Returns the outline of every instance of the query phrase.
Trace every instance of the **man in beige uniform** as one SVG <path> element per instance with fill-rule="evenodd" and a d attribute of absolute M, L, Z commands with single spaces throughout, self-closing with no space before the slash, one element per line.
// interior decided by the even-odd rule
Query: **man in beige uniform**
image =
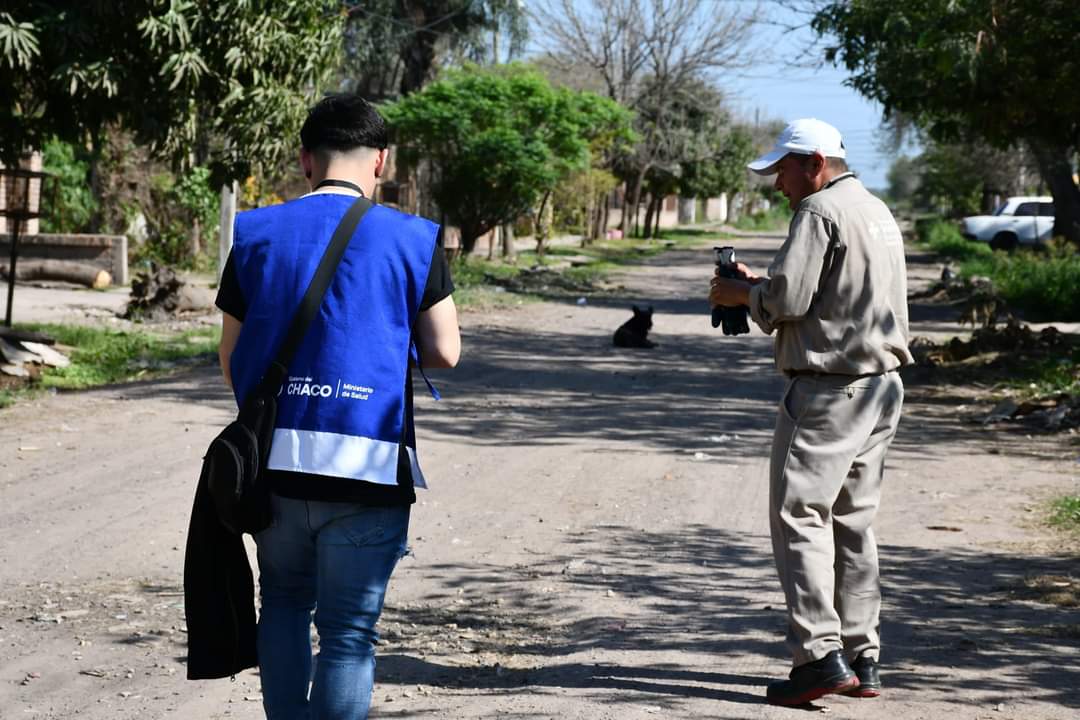
<path fill-rule="evenodd" d="M 834 691 L 870 698 L 881 693 L 878 673 L 880 592 L 876 544 L 871 525 L 878 507 L 885 455 L 898 425 L 904 391 L 897 369 L 914 361 L 909 351 L 905 261 L 901 233 L 887 208 L 847 168 L 840 133 L 828 124 L 810 118 L 792 122 L 783 132 L 773 150 L 747 166 L 760 175 L 776 174 L 775 188 L 786 196 L 795 212 L 786 240 L 763 278 L 740 266 L 744 280 L 713 278 L 710 300 L 713 305 L 747 305 L 756 324 L 767 334 L 775 333 L 776 366 L 790 378 L 779 408 L 770 464 L 770 520 L 775 561 L 786 598 L 789 617 L 788 642 L 795 660 L 788 680 L 769 684 L 767 698 L 773 704 L 800 705 Z"/>

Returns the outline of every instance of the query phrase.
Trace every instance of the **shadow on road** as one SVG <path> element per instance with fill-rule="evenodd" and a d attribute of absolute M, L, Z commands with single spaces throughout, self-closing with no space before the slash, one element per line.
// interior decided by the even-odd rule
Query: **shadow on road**
<path fill-rule="evenodd" d="M 383 618 L 390 647 L 379 661 L 379 682 L 404 686 L 418 684 L 486 690 L 538 687 L 593 689 L 608 702 L 640 702 L 640 695 L 600 693 L 611 689 L 634 690 L 659 703 L 690 697 L 758 704 L 768 678 L 745 673 L 748 655 L 782 675 L 788 662 L 783 640 L 785 617 L 766 537 L 736 536 L 706 525 L 694 525 L 673 533 L 653 533 L 627 527 L 604 527 L 568 536 L 566 554 L 515 565 L 439 565 L 422 568 L 433 590 L 424 603 L 387 608 Z M 973 701 L 993 703 L 1021 695 L 1080 709 L 1080 608 L 1064 608 L 1015 597 L 1025 578 L 1038 574 L 1067 575 L 1080 571 L 1080 561 L 1070 557 L 1023 557 L 958 548 L 926 549 L 883 545 L 883 668 L 888 688 L 940 693 L 940 699 L 970 706 Z M 686 661 L 642 666 L 633 664 L 633 652 L 688 653 Z M 620 605 L 610 616 L 581 610 L 604 605 L 583 599 L 613 596 Z M 580 656 L 594 650 L 629 660 L 622 664 L 583 662 Z M 515 657 L 514 668 L 478 663 L 477 657 Z M 703 655 L 714 657 L 704 670 L 685 669 Z"/>

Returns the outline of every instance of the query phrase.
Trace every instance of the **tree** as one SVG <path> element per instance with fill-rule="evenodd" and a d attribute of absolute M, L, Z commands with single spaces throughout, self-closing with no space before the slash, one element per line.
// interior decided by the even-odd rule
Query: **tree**
<path fill-rule="evenodd" d="M 887 173 L 888 195 L 891 202 L 907 204 L 912 201 L 919 186 L 919 164 L 918 160 L 907 156 L 901 155 L 893 161 Z"/>
<path fill-rule="evenodd" d="M 929 138 L 923 138 L 924 151 L 916 158 L 901 157 L 894 162 L 888 173 L 890 198 L 894 201 L 914 201 L 919 207 L 936 209 L 956 217 L 991 211 L 1003 196 L 1029 192 L 1029 181 L 1039 177 L 1029 166 L 1033 164 L 1028 154 L 1020 151 L 1007 152 L 989 146 L 984 143 L 964 143 L 956 144 L 938 143 Z"/>
<path fill-rule="evenodd" d="M 637 209 L 648 171 L 657 163 L 669 166 L 674 155 L 671 150 L 680 114 L 667 111 L 673 97 L 691 87 L 698 87 L 713 71 L 749 66 L 754 60 L 747 47 L 759 13 L 756 6 L 745 12 L 734 5 L 720 5 L 702 0 L 598 0 L 592 3 L 579 3 L 572 0 L 544 0 L 532 11 L 551 63 L 561 64 L 567 77 L 579 76 L 589 82 L 598 77 L 608 96 L 637 112 L 636 130 L 642 138 L 634 158 L 622 168 L 631 192 L 623 217 L 623 231 L 628 231 L 627 215 Z"/>
<path fill-rule="evenodd" d="M 677 193 L 684 197 L 706 197 L 739 189 L 746 180 L 745 163 L 753 158 L 753 148 L 749 133 L 744 129 L 733 129 L 720 92 L 702 79 L 689 78 L 668 94 L 651 93 L 642 101 L 644 118 L 637 123 L 656 135 L 652 142 L 638 147 L 639 152 L 651 153 L 652 159 L 645 176 L 644 187 L 649 196 L 643 235 L 648 238 L 656 232 L 649 220 L 659 221 L 662 200 L 668 195 Z M 634 163 L 630 163 L 631 172 L 635 171 Z M 640 153 L 635 159 L 642 162 Z"/>
<path fill-rule="evenodd" d="M 591 94 L 553 88 L 541 75 L 522 66 L 513 64 L 491 68 L 468 67 L 446 74 L 423 89 L 382 108 L 401 151 L 409 159 L 428 158 L 436 168 L 432 191 L 441 210 L 461 229 L 463 252 L 470 253 L 479 237 L 496 226 L 511 222 L 528 211 L 569 172 L 589 166 L 591 143 L 601 138 L 630 139 L 631 114 L 615 102 Z"/>
<path fill-rule="evenodd" d="M 498 39 L 505 36 L 507 54 L 512 57 L 523 49 L 527 33 L 522 3 L 517 0 L 347 0 L 349 18 L 345 33 L 345 76 L 354 80 L 356 92 L 377 101 L 412 93 L 432 80 L 440 68 L 448 63 L 469 60 L 479 62 L 498 54 Z"/>
<path fill-rule="evenodd" d="M 706 153 L 703 157 L 682 164 L 683 169 L 680 193 L 686 197 L 715 197 L 723 193 L 733 193 L 743 190 L 746 185 L 747 175 L 746 166 L 755 156 L 754 146 L 749 131 L 743 126 L 733 126 L 725 133 L 714 135 L 706 146 Z"/>
<path fill-rule="evenodd" d="M 923 0 L 917 3 L 898 3 L 893 0 L 864 0 L 855 4 L 838 0 L 816 3 L 812 26 L 822 37 L 835 38 L 837 44 L 826 49 L 826 60 L 844 65 L 851 74 L 848 83 L 866 97 L 882 103 L 886 116 L 903 112 L 939 142 L 981 141 L 1006 151 L 1021 142 L 1029 147 L 1053 196 L 1055 207 L 1055 232 L 1080 245 L 1080 190 L 1074 177 L 1076 153 L 1080 147 L 1080 93 L 1076 93 L 1076 79 L 1080 74 L 1080 58 L 1075 51 L 1080 32 L 1080 5 L 1073 0 L 1011 0 L 1003 3 L 986 0 Z"/>
<path fill-rule="evenodd" d="M 91 0 L 75 3 L 53 0 L 10 0 L 0 15 L 0 128 L 0 158 L 9 163 L 53 137 L 100 152 L 107 127 L 118 123 L 179 169 L 208 165 L 218 181 L 248 176 L 253 164 L 272 164 L 296 148 L 296 133 L 307 109 L 339 61 L 343 20 L 337 0 L 238 0 L 226 3 L 204 3 L 191 0 Z"/>

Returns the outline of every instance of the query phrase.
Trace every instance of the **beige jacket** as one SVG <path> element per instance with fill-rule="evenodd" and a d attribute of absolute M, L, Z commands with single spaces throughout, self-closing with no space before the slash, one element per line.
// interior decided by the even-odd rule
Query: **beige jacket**
<path fill-rule="evenodd" d="M 914 362 L 908 347 L 909 338 L 905 255 L 900 231 L 888 208 L 849 173 L 836 177 L 821 190 L 803 199 L 789 227 L 788 237 L 769 267 L 767 279 L 750 289 L 750 310 L 753 320 L 767 335 L 776 330 L 775 353 L 776 366 L 783 371 L 812 371 L 848 375 L 883 373 Z"/>

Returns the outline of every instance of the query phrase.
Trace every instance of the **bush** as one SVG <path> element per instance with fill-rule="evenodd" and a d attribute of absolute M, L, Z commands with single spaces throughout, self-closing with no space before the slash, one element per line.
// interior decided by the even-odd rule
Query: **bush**
<path fill-rule="evenodd" d="M 85 151 L 81 151 L 71 144 L 54 138 L 44 143 L 42 150 L 44 171 L 54 174 L 56 196 L 46 197 L 43 203 L 44 212 L 41 222 L 42 232 L 73 233 L 88 231 L 98 207 L 98 203 L 91 190 L 89 179 L 89 160 Z"/>
<path fill-rule="evenodd" d="M 989 258 L 994 254 L 988 244 L 965 239 L 955 225 L 940 219 L 929 223 L 917 223 L 916 227 L 919 238 L 929 249 L 942 256 L 962 262 L 977 258 Z"/>
<path fill-rule="evenodd" d="M 1009 305 L 1026 312 L 1031 321 L 1080 321 L 1080 252 L 1065 244 L 1052 247 L 1045 252 L 1023 250 L 1010 254 L 999 252 L 970 260 L 961 266 L 961 276 L 983 275 L 990 277 L 996 289 Z"/>
<path fill-rule="evenodd" d="M 199 268 L 200 261 L 212 264 L 215 260 L 214 253 L 205 253 L 216 246 L 218 225 L 219 197 L 210 185 L 210 171 L 203 167 L 195 167 L 179 176 L 164 171 L 150 177 L 149 202 L 141 208 L 147 217 L 149 236 L 147 242 L 136 249 L 134 262 L 153 262 L 174 267 Z M 199 232 L 199 244 L 203 253 L 197 256 L 193 251 L 193 235 Z"/>
<path fill-rule="evenodd" d="M 731 224 L 735 228 L 746 231 L 783 231 L 791 221 L 792 213 L 788 208 L 785 200 L 782 204 L 774 204 L 769 210 L 740 216 Z"/>

